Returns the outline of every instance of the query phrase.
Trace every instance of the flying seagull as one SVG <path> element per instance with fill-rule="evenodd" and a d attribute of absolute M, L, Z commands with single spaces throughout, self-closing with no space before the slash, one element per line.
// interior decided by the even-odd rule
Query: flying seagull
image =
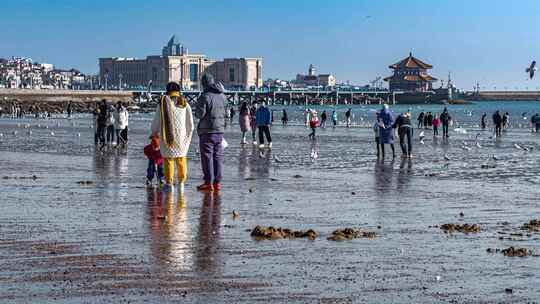
<path fill-rule="evenodd" d="M 526 70 L 527 73 L 529 73 L 530 80 L 531 79 L 534 77 L 535 71 L 538 69 L 534 66 L 536 66 L 536 61 L 533 60 L 530 65 Z"/>

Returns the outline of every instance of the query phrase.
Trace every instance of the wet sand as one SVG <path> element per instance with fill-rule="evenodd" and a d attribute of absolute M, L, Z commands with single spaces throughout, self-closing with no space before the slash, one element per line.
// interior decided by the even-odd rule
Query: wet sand
<path fill-rule="evenodd" d="M 365 303 L 515 303 L 538 302 L 540 297 L 540 256 L 508 257 L 487 248 L 523 247 L 540 254 L 540 232 L 520 229 L 532 219 L 540 219 L 538 161 L 540 137 L 523 128 L 510 129 L 500 141 L 494 141 L 485 131 L 479 138 L 480 148 L 474 147 L 476 131 L 465 134 L 452 133 L 449 142 L 434 141 L 427 131 L 425 146 L 415 140 L 413 160 L 376 161 L 371 131 L 365 128 L 320 130 L 318 142 L 314 145 L 306 138 L 309 131 L 299 126 L 273 127 L 274 149 L 262 156 L 250 146 L 241 148 L 237 123 L 228 129 L 224 188 L 220 194 L 206 195 L 193 190 L 201 179 L 196 135 L 189 156 L 190 175 L 185 195 L 146 188 L 143 181 L 147 164 L 141 150 L 147 140 L 148 116 L 133 116 L 130 126 L 130 145 L 127 152 L 113 151 L 102 154 L 94 152 L 92 132 L 85 116 L 72 120 L 0 120 L 1 177 L 0 182 L 0 303 Z M 293 238 L 258 240 L 249 236 L 256 225 L 317 231 L 317 239 Z M 326 240 L 334 230 L 347 227 L 376 232 L 376 237 L 337 241 Z M 439 227 L 447 223 L 480 225 L 480 231 L 475 233 L 446 233 Z M 516 149 L 514 143 L 536 148 L 529 152 Z M 473 148 L 469 151 L 460 148 L 464 141 Z M 314 149 L 319 153 L 316 161 L 310 158 Z M 452 159 L 445 162 L 445 153 Z"/>

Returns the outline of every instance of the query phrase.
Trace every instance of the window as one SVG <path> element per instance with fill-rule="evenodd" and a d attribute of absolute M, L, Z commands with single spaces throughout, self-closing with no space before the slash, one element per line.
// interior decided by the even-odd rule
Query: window
<path fill-rule="evenodd" d="M 230 67 L 229 70 L 229 81 L 234 82 L 235 80 L 235 71 L 233 67 Z"/>
<path fill-rule="evenodd" d="M 189 67 L 189 75 L 190 81 L 195 82 L 199 81 L 198 80 L 198 64 L 190 64 Z"/>

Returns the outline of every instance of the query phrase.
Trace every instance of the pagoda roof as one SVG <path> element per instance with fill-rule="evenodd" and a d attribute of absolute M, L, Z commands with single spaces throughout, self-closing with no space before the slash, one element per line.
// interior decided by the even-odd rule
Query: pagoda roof
<path fill-rule="evenodd" d="M 415 82 L 422 81 L 434 82 L 438 80 L 437 79 L 429 75 L 425 74 L 423 75 L 402 75 L 398 76 L 394 75 L 386 78 L 384 78 L 384 81 L 396 80 L 407 81 Z"/>
<path fill-rule="evenodd" d="M 420 60 L 413 56 L 411 52 L 408 57 L 396 63 L 389 66 L 389 68 L 393 69 L 402 68 L 413 68 L 430 69 L 433 67 L 432 66 Z"/>

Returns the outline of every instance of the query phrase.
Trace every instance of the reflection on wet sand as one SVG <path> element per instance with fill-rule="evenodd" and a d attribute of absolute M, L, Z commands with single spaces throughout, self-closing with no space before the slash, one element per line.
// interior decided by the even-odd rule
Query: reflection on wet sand
<path fill-rule="evenodd" d="M 173 191 L 161 191 L 160 189 L 148 188 L 147 193 L 148 211 L 150 223 L 152 250 L 152 254 L 156 261 L 158 270 L 163 264 L 169 269 L 177 271 L 187 271 L 192 270 L 193 251 L 191 246 L 192 236 L 191 230 L 187 218 L 187 211 L 185 198 L 183 194 L 178 194 L 175 202 L 175 196 Z"/>
<path fill-rule="evenodd" d="M 390 161 L 381 160 L 377 160 L 375 163 L 374 176 L 375 174 L 374 182 L 375 180 L 375 188 L 377 192 L 382 195 L 385 193 L 385 190 L 389 190 L 391 188 L 393 176 L 393 170 L 394 160 Z"/>
<path fill-rule="evenodd" d="M 400 164 L 400 169 L 397 178 L 397 188 L 398 190 L 402 190 L 406 189 L 411 179 L 411 177 L 413 173 L 412 166 L 413 168 L 413 162 L 411 158 L 402 158 Z"/>
<path fill-rule="evenodd" d="M 218 252 L 220 233 L 220 224 L 221 220 L 220 215 L 221 201 L 221 197 L 219 193 L 213 193 L 205 193 L 203 198 L 202 207 L 200 214 L 198 234 L 195 242 L 196 249 L 195 268 L 197 272 L 204 274 L 217 274 L 221 273 L 221 260 L 220 255 Z"/>

